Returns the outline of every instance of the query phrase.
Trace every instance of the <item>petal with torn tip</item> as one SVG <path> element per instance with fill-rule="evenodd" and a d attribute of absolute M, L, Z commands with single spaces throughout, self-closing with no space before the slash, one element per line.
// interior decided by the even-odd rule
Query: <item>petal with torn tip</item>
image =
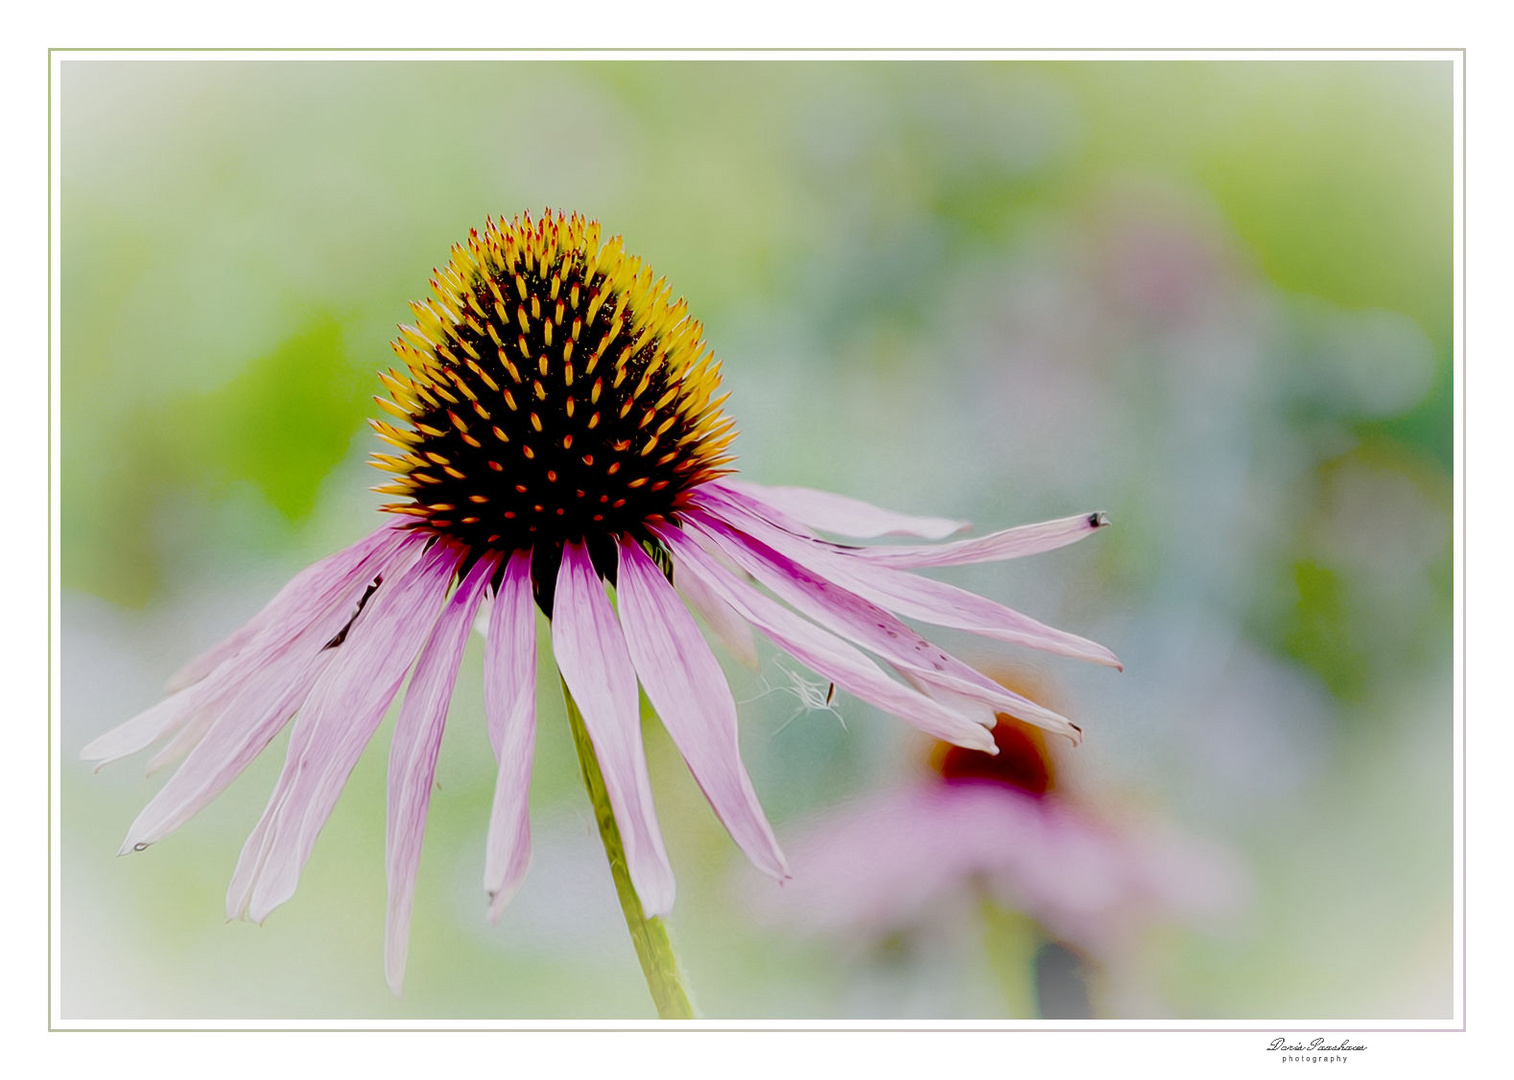
<path fill-rule="evenodd" d="M 262 816 L 242 851 L 228 894 L 228 914 L 260 923 L 294 893 L 301 871 L 353 767 L 372 736 L 436 620 L 463 551 L 455 545 L 438 541 L 407 572 L 383 580 L 333 659 L 312 688 L 292 732 L 283 770 Z"/>
<path fill-rule="evenodd" d="M 774 877 L 787 877 L 786 864 L 741 760 L 735 703 L 720 666 L 692 618 L 661 571 L 634 540 L 619 540 L 618 606 L 629 652 L 646 694 L 718 817 L 755 866 Z"/>
<path fill-rule="evenodd" d="M 625 846 L 629 874 L 648 917 L 666 914 L 674 901 L 674 881 L 655 815 L 641 736 L 637 682 L 625 639 L 584 543 L 565 542 L 553 600 L 552 639 L 557 664 L 583 718 Z"/>
<path fill-rule="evenodd" d="M 479 559 L 442 610 L 419 657 L 394 730 L 389 756 L 386 843 L 387 903 L 386 907 L 385 976 L 393 993 L 400 995 L 407 956 L 413 903 L 425 826 L 440 744 L 457 675 L 480 598 L 497 562 L 489 557 Z"/>
<path fill-rule="evenodd" d="M 699 576 L 707 586 L 791 655 L 839 687 L 945 741 L 994 753 L 997 749 L 989 732 L 981 725 L 958 714 L 914 690 L 889 678 L 864 654 L 840 638 L 794 614 L 728 572 L 676 527 L 659 526 L 653 530 L 669 547 L 685 572 Z"/>
<path fill-rule="evenodd" d="M 536 721 L 537 636 L 531 574 L 531 550 L 515 551 L 506 567 L 491 609 L 486 644 L 484 682 L 488 729 L 497 759 L 497 775 L 487 835 L 484 887 L 489 900 L 488 918 L 496 920 L 522 881 L 530 859 L 529 790 L 533 762 Z"/>
<path fill-rule="evenodd" d="M 767 486 L 725 478 L 716 485 L 741 493 L 813 529 L 854 538 L 873 538 L 888 535 L 906 535 L 932 539 L 941 539 L 971 527 L 966 521 L 927 516 L 909 515 L 876 507 L 861 500 L 821 490 L 789 486 Z"/>

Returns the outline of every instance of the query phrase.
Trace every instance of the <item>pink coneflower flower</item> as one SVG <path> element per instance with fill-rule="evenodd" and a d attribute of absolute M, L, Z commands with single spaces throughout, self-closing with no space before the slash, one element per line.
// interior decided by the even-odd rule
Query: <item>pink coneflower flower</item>
<path fill-rule="evenodd" d="M 1085 808 L 1058 787 L 1053 760 L 1039 734 L 1005 716 L 993 730 L 998 754 L 937 743 L 930 774 L 820 814 L 788 838 L 794 876 L 784 888 L 748 893 L 761 920 L 806 932 L 864 941 L 882 940 L 943 918 L 954 919 L 983 900 L 1030 917 L 1051 940 L 1064 943 L 1105 971 L 1126 966 L 1144 931 L 1163 922 L 1212 921 L 1235 911 L 1242 894 L 1242 875 L 1229 854 L 1150 822 L 1116 821 Z M 1116 977 L 1130 988 L 1129 972 Z"/>
<path fill-rule="evenodd" d="M 639 724 L 639 682 L 723 824 L 754 865 L 780 879 L 788 870 L 738 753 L 736 708 L 720 667 L 684 602 L 717 634 L 747 650 L 752 626 L 834 685 L 954 744 L 992 751 L 994 712 L 1005 709 L 1076 739 L 1068 720 L 1001 687 L 905 627 L 899 615 L 1115 666 L 1106 649 L 911 569 L 1023 556 L 1075 542 L 1106 523 L 1090 513 L 938 546 L 849 547 L 821 540 L 811 529 L 865 538 L 898 532 L 942 540 L 963 523 L 895 514 L 847 498 L 799 488 L 764 488 L 730 479 L 732 421 L 722 414 L 718 365 L 681 299 L 593 221 L 550 214 L 489 224 L 459 245 L 393 346 L 403 365 L 380 375 L 391 397 L 375 399 L 394 419 L 372 424 L 393 452 L 375 454 L 375 465 L 393 474 L 388 525 L 298 574 L 258 615 L 171 679 L 172 696 L 85 747 L 84 758 L 106 762 L 168 739 L 153 763 L 184 761 L 130 827 L 122 851 L 140 850 L 165 837 L 218 795 L 294 716 L 285 767 L 233 873 L 227 913 L 260 922 L 289 897 L 349 774 L 406 677 L 410 676 L 389 757 L 387 977 L 397 992 L 402 975 L 421 841 L 442 730 L 468 631 L 488 599 L 484 704 L 499 771 L 488 831 L 484 885 L 495 916 L 521 881 L 529 858 L 528 794 L 536 721 L 535 606 L 550 618 L 554 659 L 583 719 L 623 841 L 630 879 L 648 917 L 671 908 L 675 885 L 653 807 Z"/>

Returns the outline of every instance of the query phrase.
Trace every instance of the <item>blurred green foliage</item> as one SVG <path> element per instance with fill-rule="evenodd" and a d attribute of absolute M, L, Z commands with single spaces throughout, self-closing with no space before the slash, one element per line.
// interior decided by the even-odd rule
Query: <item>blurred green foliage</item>
<path fill-rule="evenodd" d="M 1064 68 L 1098 123 L 1090 126 L 1087 155 L 1077 165 L 1087 175 L 1105 169 L 1153 168 L 1185 175 L 1215 202 L 1268 279 L 1284 290 L 1321 297 L 1350 308 L 1385 308 L 1409 314 L 1431 335 L 1439 362 L 1434 391 L 1405 416 L 1361 424 L 1362 431 L 1382 430 L 1432 456 L 1447 471 L 1452 465 L 1452 278 L 1453 76 L 1451 65 L 1413 62 L 1343 65 L 1283 61 L 1275 63 L 1087 64 Z"/>
<path fill-rule="evenodd" d="M 271 354 L 254 359 L 229 383 L 196 399 L 183 402 L 169 422 L 186 430 L 199 451 L 195 456 L 208 472 L 251 481 L 279 512 L 294 520 L 311 513 L 321 479 L 348 453 L 351 432 L 370 412 L 370 401 L 362 395 L 368 380 L 357 377 L 356 367 L 344 352 L 341 325 L 328 318 L 319 318 L 282 343 Z"/>

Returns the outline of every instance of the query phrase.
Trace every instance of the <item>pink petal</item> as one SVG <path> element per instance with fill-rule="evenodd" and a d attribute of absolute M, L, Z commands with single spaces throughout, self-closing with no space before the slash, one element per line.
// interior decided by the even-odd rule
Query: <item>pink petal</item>
<path fill-rule="evenodd" d="M 351 614 L 352 593 L 361 591 L 389 562 L 408 534 L 387 526 L 354 545 L 304 570 L 288 583 L 262 611 L 227 640 L 183 669 L 193 677 L 171 679 L 169 683 L 182 685 L 170 697 L 90 742 L 81 752 L 81 758 L 106 764 L 142 749 L 161 738 L 189 726 L 202 731 L 266 666 L 272 657 L 310 626 L 330 622 L 335 607 L 345 613 L 320 645 L 337 632 Z M 239 651 L 243 658 L 233 665 L 224 662 Z"/>
<path fill-rule="evenodd" d="M 234 663 L 226 664 L 170 701 L 186 699 L 192 703 L 188 716 L 209 715 L 215 718 L 182 765 L 138 816 L 129 830 L 122 852 L 144 847 L 168 834 L 211 801 L 255 758 L 303 703 L 311 687 L 340 650 L 326 647 L 351 620 L 361 596 L 375 576 L 391 577 L 404 573 L 420 554 L 425 538 L 411 533 L 408 542 L 360 562 L 347 576 L 344 589 L 330 595 L 324 610 L 307 623 L 286 625 L 282 635 L 271 625 Z"/>
<path fill-rule="evenodd" d="M 928 733 L 952 743 L 995 753 L 997 749 L 989 732 L 981 724 L 967 720 L 925 696 L 888 678 L 869 658 L 843 640 L 792 613 L 731 574 L 680 529 L 666 526 L 654 530 L 672 551 L 680 572 L 697 578 L 786 651 L 813 670 L 859 698 L 916 725 Z"/>
<path fill-rule="evenodd" d="M 222 663 L 243 649 L 256 635 L 260 628 L 259 623 L 261 616 L 267 612 L 267 607 L 258 616 L 238 628 L 223 640 L 184 664 L 171 675 L 164 686 L 171 693 L 181 690 L 203 679 Z M 299 575 L 285 586 L 286 590 L 295 584 Z M 336 558 L 346 552 L 340 552 L 329 558 Z M 306 569 L 305 574 L 316 567 L 312 566 Z"/>
<path fill-rule="evenodd" d="M 481 596 L 497 561 L 480 557 L 444 607 L 420 655 L 396 724 L 389 754 L 386 847 L 387 902 L 385 952 L 386 979 L 396 996 L 401 992 L 409 941 L 411 915 L 427 814 L 441 739 L 457 674 Z"/>
<path fill-rule="evenodd" d="M 189 686 L 203 678 L 270 628 L 282 627 L 319 605 L 321 597 L 328 597 L 342 588 L 362 564 L 383 558 L 404 540 L 407 531 L 402 526 L 386 525 L 355 544 L 307 567 L 290 580 L 260 612 L 220 643 L 188 662 L 170 677 L 166 688 L 171 692 Z"/>
<path fill-rule="evenodd" d="M 959 681 L 952 682 L 936 673 L 929 675 L 916 669 L 895 666 L 895 670 L 914 688 L 954 712 L 971 719 L 992 730 L 998 719 L 995 706 L 983 700 L 985 694 Z M 1076 742 L 1080 740 L 1080 734 L 1075 727 L 1073 732 L 1057 729 L 1059 734 L 1066 734 Z M 973 694 L 961 693 L 961 689 L 973 689 Z M 1011 711 L 1004 706 L 998 706 L 1002 711 Z"/>
<path fill-rule="evenodd" d="M 190 687 L 177 692 L 96 738 L 81 749 L 80 755 L 83 760 L 98 762 L 96 772 L 105 765 L 143 749 L 166 735 L 179 730 L 196 715 L 224 696 L 217 693 L 222 687 L 211 688 L 209 693 L 202 687 Z"/>
<path fill-rule="evenodd" d="M 1048 626 L 1003 605 L 948 584 L 863 560 L 836 546 L 798 536 L 764 519 L 737 494 L 720 490 L 716 484 L 700 486 L 690 498 L 692 504 L 826 578 L 896 614 L 954 628 L 1079 659 L 1090 660 L 1119 668 L 1120 662 L 1109 650 L 1089 640 Z"/>
<path fill-rule="evenodd" d="M 531 550 L 517 551 L 509 560 L 492 606 L 486 641 L 484 684 L 488 727 L 499 765 L 487 836 L 484 886 L 489 899 L 489 917 L 496 920 L 522 881 L 529 862 L 531 845 L 528 808 L 536 725 L 537 635 L 531 573 Z"/>
<path fill-rule="evenodd" d="M 969 522 L 944 518 L 910 515 L 883 509 L 850 497 L 805 487 L 765 486 L 727 478 L 718 482 L 718 486 L 740 493 L 808 526 L 821 531 L 856 538 L 872 538 L 887 535 L 910 535 L 933 539 L 940 539 L 968 528 Z"/>
<path fill-rule="evenodd" d="M 949 915 L 984 890 L 1007 907 L 1025 912 L 1057 937 L 1098 956 L 1130 942 L 1142 921 L 1155 917 L 1131 872 L 1137 857 L 1118 835 L 1049 800 L 1037 800 L 995 784 L 915 787 L 883 793 L 816 821 L 792 841 L 797 875 L 789 887 L 754 896 L 758 915 L 797 923 L 814 931 L 877 935 Z"/>
<path fill-rule="evenodd" d="M 673 902 L 674 882 L 655 815 L 642 743 L 636 678 L 624 636 L 583 543 L 566 543 L 555 589 L 552 625 L 553 648 L 560 671 L 579 708 L 604 777 L 606 788 L 624 842 L 630 876 L 648 917 L 667 913 Z"/>
<path fill-rule="evenodd" d="M 283 771 L 263 815 L 243 849 L 228 894 L 228 914 L 262 922 L 272 910 L 292 896 L 302 868 L 355 763 L 377 727 L 433 625 L 463 552 L 453 545 L 438 541 L 402 576 L 385 578 L 312 690 L 293 729 Z"/>
<path fill-rule="evenodd" d="M 183 758 L 201 741 L 217 718 L 218 712 L 203 708 L 187 719 L 170 740 L 148 760 L 145 771 L 147 777 L 152 777 L 165 767 Z"/>
<path fill-rule="evenodd" d="M 746 666 L 754 670 L 758 669 L 760 663 L 750 625 L 740 618 L 733 608 L 707 589 L 697 578 L 677 574 L 675 569 L 675 582 L 677 590 L 683 598 L 700 616 L 710 630 L 733 656 Z"/>
<path fill-rule="evenodd" d="M 1078 515 L 1005 530 L 987 535 L 946 544 L 859 548 L 854 554 L 870 561 L 897 568 L 934 567 L 1006 560 L 1053 550 L 1078 541 L 1109 525 L 1108 515 L 1100 513 Z"/>
<path fill-rule="evenodd" d="M 790 887 L 755 897 L 759 914 L 792 920 L 819 931 L 880 934 L 936 917 L 984 888 L 1005 906 L 1025 912 L 1060 938 L 1097 955 L 1130 940 L 1141 919 L 1153 916 L 1133 869 L 1142 856 L 1119 835 L 1050 800 L 1038 800 L 996 784 L 915 787 L 884 793 L 820 819 L 792 841 L 797 874 Z"/>
<path fill-rule="evenodd" d="M 667 579 L 636 542 L 621 539 L 617 585 L 620 617 L 630 655 L 648 697 L 714 810 L 737 843 L 757 867 L 777 878 L 787 877 L 787 868 L 740 757 L 736 707 L 723 673 L 707 643 Z"/>
<path fill-rule="evenodd" d="M 797 828 L 788 839 L 797 876 L 781 890 L 755 885 L 749 894 L 754 913 L 764 922 L 784 922 L 809 931 L 875 936 L 905 928 L 934 914 L 950 916 L 954 897 L 969 890 L 982 867 L 980 815 L 961 813 L 951 791 L 921 788 L 877 793 L 831 811 Z M 1030 820 L 1031 829 L 1011 827 L 1000 834 L 999 843 L 1021 843 L 1036 823 Z M 1034 818 L 1033 800 L 1023 799 L 1026 818 Z"/>
<path fill-rule="evenodd" d="M 198 746 L 132 822 L 119 853 L 143 849 L 170 834 L 222 792 L 268 744 L 300 707 L 330 660 L 326 655 L 305 656 L 308 648 L 268 662 L 256 684 L 246 686 L 226 706 Z"/>
<path fill-rule="evenodd" d="M 994 725 L 996 709 L 1077 740 L 1080 731 L 1063 716 L 1008 690 L 921 636 L 888 612 L 816 574 L 706 514 L 697 511 L 686 515 L 691 525 L 706 532 L 736 564 L 808 617 L 890 662 L 924 692 L 945 691 L 936 698 L 957 711 L 962 711 L 958 697 L 976 701 L 992 708 L 976 710 L 988 726 Z"/>

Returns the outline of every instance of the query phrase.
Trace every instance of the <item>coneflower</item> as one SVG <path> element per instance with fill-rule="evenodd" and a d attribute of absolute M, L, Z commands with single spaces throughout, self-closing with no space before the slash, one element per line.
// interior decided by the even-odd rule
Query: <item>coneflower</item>
<path fill-rule="evenodd" d="M 881 788 L 816 814 L 787 835 L 795 876 L 784 889 L 742 888 L 741 897 L 757 921 L 836 941 L 878 944 L 944 921 L 1020 914 L 1031 942 L 1059 942 L 1092 963 L 1105 979 L 1132 991 L 1143 981 L 1136 959 L 1143 936 L 1163 924 L 1215 929 L 1244 908 L 1248 888 L 1245 873 L 1232 853 L 1142 814 L 1103 815 L 1058 784 L 1052 759 L 1040 734 L 1004 715 L 994 730 L 998 755 L 937 743 L 932 756 L 933 769 L 903 783 Z M 1029 1015 L 1034 1006 L 1033 969 L 988 954 L 1011 992 L 1009 1015 Z"/>
<path fill-rule="evenodd" d="M 1076 739 L 1079 730 L 1063 717 L 1003 688 L 905 626 L 902 616 L 1118 667 L 1108 650 L 961 589 L 908 572 L 917 568 L 1012 558 L 1063 546 L 1107 524 L 1102 514 L 1083 514 L 975 538 L 931 545 L 855 547 L 825 541 L 813 529 L 860 539 L 900 533 L 941 541 L 966 523 L 898 514 L 812 489 L 760 487 L 731 479 L 733 423 L 722 411 L 718 364 L 682 300 L 594 222 L 547 212 L 470 232 L 392 345 L 402 364 L 382 374 L 388 420 L 371 422 L 389 451 L 375 454 L 392 519 L 366 538 L 299 573 L 256 617 L 172 678 L 172 696 L 86 746 L 85 759 L 107 762 L 168 739 L 153 763 L 184 761 L 131 826 L 122 851 L 141 850 L 170 833 L 218 795 L 293 717 L 285 767 L 232 875 L 227 913 L 259 922 L 289 897 L 347 778 L 408 673 L 412 676 L 392 739 L 388 776 L 386 977 L 399 992 L 420 849 L 442 729 L 470 627 L 488 598 L 484 711 L 499 770 L 488 832 L 484 885 L 495 917 L 521 881 L 529 859 L 528 791 L 535 735 L 536 606 L 546 614 L 585 774 L 643 967 L 663 1015 L 688 1013 L 659 918 L 673 906 L 674 882 L 653 807 L 640 730 L 638 681 L 721 821 L 754 865 L 780 879 L 788 869 L 739 756 L 736 706 L 718 663 L 687 608 L 740 653 L 750 653 L 752 626 L 832 684 L 953 744 L 993 752 L 995 712 L 1005 711 Z"/>

